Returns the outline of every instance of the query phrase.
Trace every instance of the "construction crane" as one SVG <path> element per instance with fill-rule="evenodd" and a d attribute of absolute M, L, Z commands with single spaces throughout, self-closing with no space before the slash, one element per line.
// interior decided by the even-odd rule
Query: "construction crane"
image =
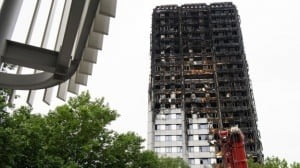
<path fill-rule="evenodd" d="M 221 148 L 223 156 L 223 160 L 224 168 L 248 168 L 246 154 L 244 140 L 244 136 L 241 130 L 237 127 L 233 127 L 229 130 L 223 130 L 218 132 L 219 140 L 218 144 L 222 147 Z"/>

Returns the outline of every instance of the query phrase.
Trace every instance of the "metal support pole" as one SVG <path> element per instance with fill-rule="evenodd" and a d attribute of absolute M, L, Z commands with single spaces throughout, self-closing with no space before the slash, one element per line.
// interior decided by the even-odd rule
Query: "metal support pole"
<path fill-rule="evenodd" d="M 23 1 L 24 0 L 5 0 L 3 3 L 2 8 L 0 12 L 0 65 L 2 64 L 2 60 L 1 57 L 3 56 L 5 48 L 6 48 L 6 40 L 10 39 L 13 33 L 15 25 L 17 21 L 18 17 Z"/>

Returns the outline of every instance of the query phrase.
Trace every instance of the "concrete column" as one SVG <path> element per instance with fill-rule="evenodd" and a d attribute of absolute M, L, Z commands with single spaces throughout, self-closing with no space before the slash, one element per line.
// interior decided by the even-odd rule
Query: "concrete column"
<path fill-rule="evenodd" d="M 11 38 L 11 37 L 13 33 L 16 22 L 18 18 L 19 13 L 23 2 L 23 0 L 5 0 L 3 3 L 0 13 L 0 65 L 2 62 L 1 56 L 2 57 L 6 47 L 6 40 Z"/>

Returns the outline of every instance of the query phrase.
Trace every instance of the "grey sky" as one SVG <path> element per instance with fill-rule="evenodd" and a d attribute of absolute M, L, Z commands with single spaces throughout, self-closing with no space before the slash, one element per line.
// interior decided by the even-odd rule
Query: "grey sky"
<path fill-rule="evenodd" d="M 300 1 L 294 0 L 285 1 L 267 0 L 233 0 L 239 11 L 246 55 L 248 61 L 250 77 L 252 81 L 258 117 L 258 124 L 261 135 L 265 156 L 270 156 L 274 155 L 282 158 L 286 158 L 289 162 L 294 161 L 299 161 L 300 117 L 300 78 L 299 80 L 300 42 L 300 14 L 299 9 Z M 147 135 L 148 89 L 150 66 L 150 44 L 151 16 L 152 10 L 156 5 L 167 4 L 200 3 L 206 3 L 219 2 L 210 0 L 205 1 L 187 0 L 118 0 L 117 15 L 115 19 L 111 19 L 110 30 L 109 36 L 105 36 L 103 50 L 99 53 L 98 62 L 94 68 L 92 77 L 89 77 L 88 87 L 82 89 L 88 89 L 93 97 L 105 97 L 110 106 L 118 111 L 122 115 L 110 126 L 119 132 L 134 131 L 146 139 Z M 48 107 L 37 100 L 34 107 L 36 112 L 42 111 Z M 56 100 L 52 107 L 62 103 Z"/>

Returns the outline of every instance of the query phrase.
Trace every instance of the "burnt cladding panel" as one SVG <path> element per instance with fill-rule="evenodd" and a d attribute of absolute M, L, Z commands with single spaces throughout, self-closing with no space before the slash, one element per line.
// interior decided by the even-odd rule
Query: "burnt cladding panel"
<path fill-rule="evenodd" d="M 247 64 L 244 52 L 239 16 L 236 7 L 230 3 L 226 3 L 222 4 L 211 4 L 211 12 L 210 16 L 211 20 L 212 40 L 216 61 L 216 67 L 219 93 L 220 97 L 220 110 L 221 110 L 223 126 L 226 128 L 233 126 L 238 125 L 245 134 L 246 148 L 248 154 L 252 154 L 253 156 L 257 156 L 258 160 L 262 160 L 262 151 L 261 144 L 256 122 L 256 114 L 248 72 Z"/>
<path fill-rule="evenodd" d="M 191 118 L 192 114 L 196 114 L 201 118 L 215 119 L 217 116 L 217 105 L 215 89 L 212 53 L 211 47 L 212 47 L 210 34 L 209 21 L 209 7 L 205 4 L 187 4 L 182 6 L 181 13 L 181 20 L 182 42 L 182 53 L 184 58 L 183 69 L 185 93 L 185 110 L 187 114 L 187 118 Z"/>
<path fill-rule="evenodd" d="M 181 64 L 180 51 L 179 24 L 179 10 L 178 6 L 174 5 L 170 5 L 168 6 L 160 6 L 154 9 L 152 17 L 152 25 L 151 60 L 151 66 L 152 88 L 154 98 L 154 102 L 153 110 L 157 112 L 161 109 L 170 108 L 172 104 L 177 107 L 181 107 L 181 93 L 176 94 L 176 98 L 173 102 L 169 102 L 170 96 L 173 93 L 181 90 Z"/>

